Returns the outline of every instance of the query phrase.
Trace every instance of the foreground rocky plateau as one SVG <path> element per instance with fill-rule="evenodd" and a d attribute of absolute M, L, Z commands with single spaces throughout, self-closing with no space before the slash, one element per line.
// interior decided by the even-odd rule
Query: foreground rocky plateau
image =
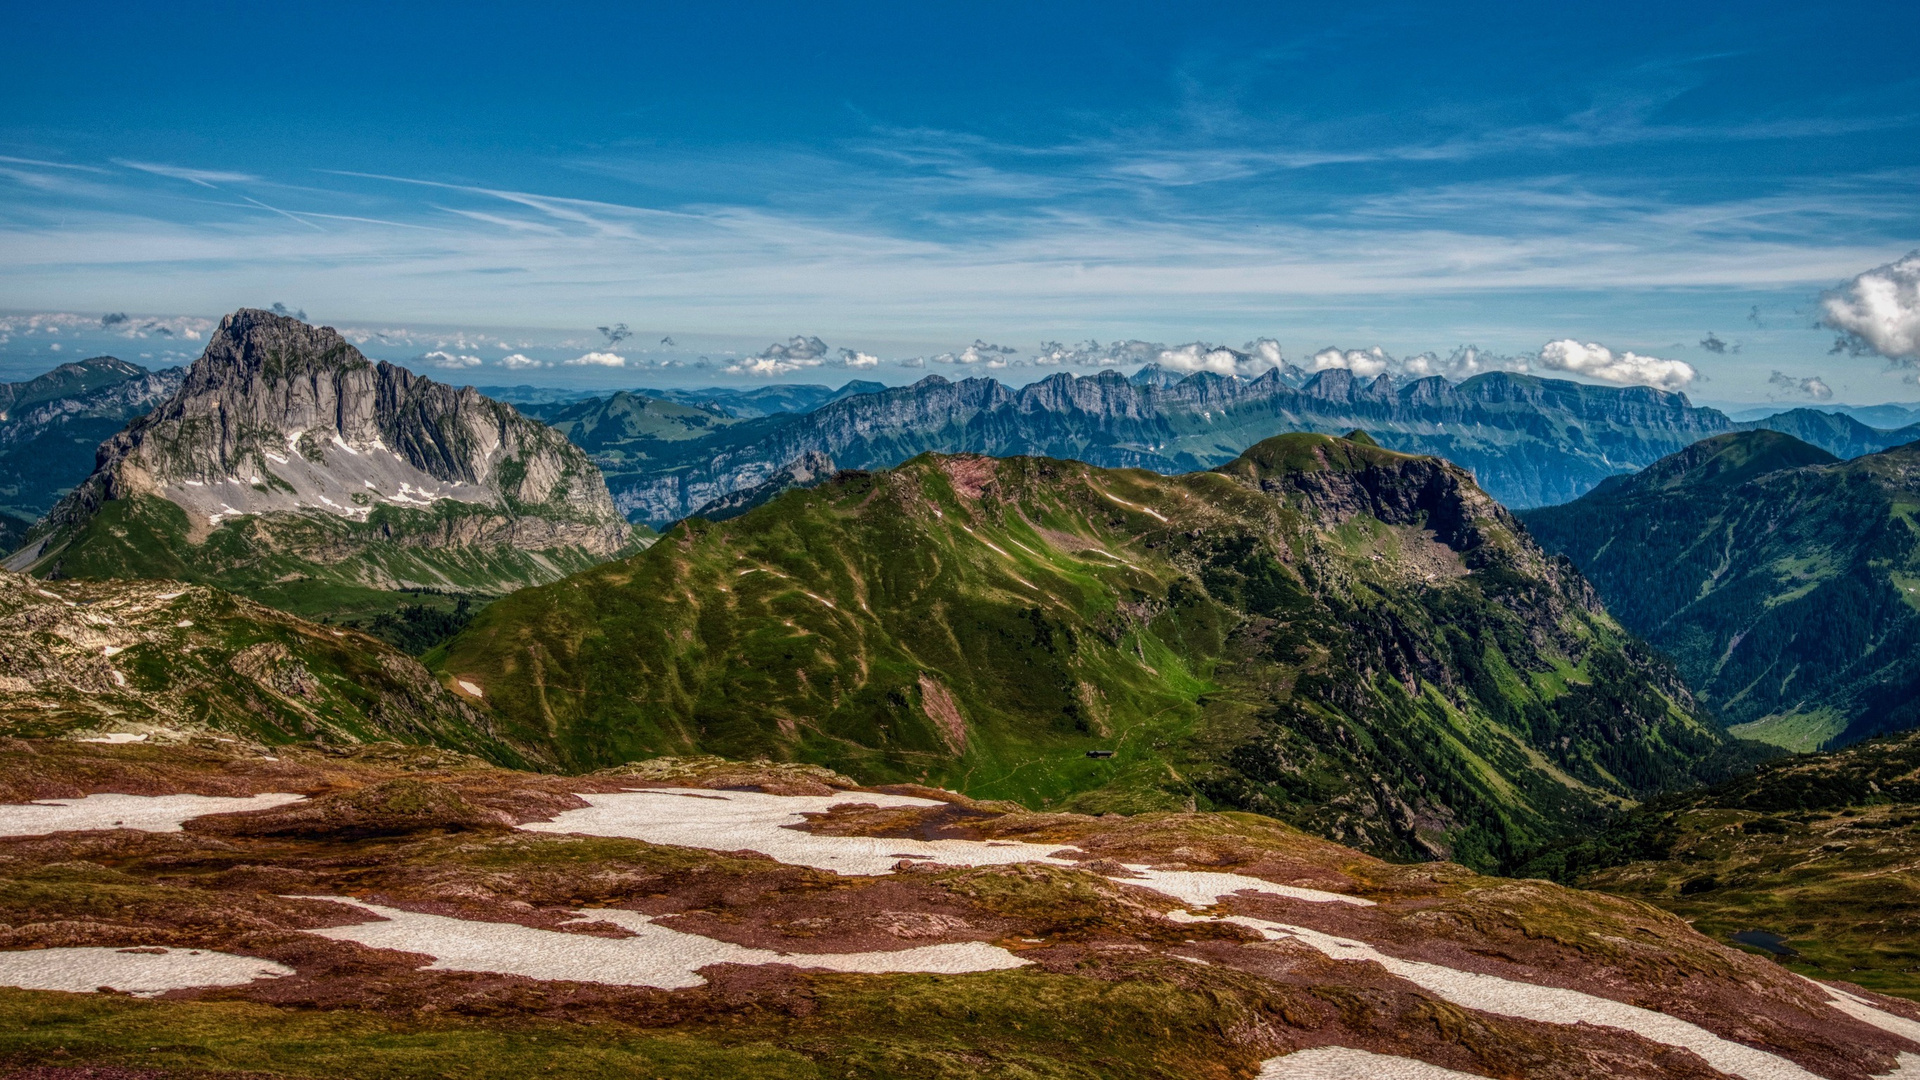
<path fill-rule="evenodd" d="M 1815 982 L 1710 939 L 1643 903 L 1548 884 L 1478 876 L 1454 864 L 1393 865 L 1251 814 L 1082 815 L 1032 812 L 917 786 L 862 789 L 821 768 L 670 758 L 571 778 L 505 771 L 447 752 L 376 745 L 350 751 L 102 744 L 16 739 L 0 745 L 0 984 L 0 1062 L 35 1077 L 297 1076 L 1208 1077 L 1723 1077 L 1852 1080 L 1920 1071 L 1920 1008 L 1852 986 Z"/>

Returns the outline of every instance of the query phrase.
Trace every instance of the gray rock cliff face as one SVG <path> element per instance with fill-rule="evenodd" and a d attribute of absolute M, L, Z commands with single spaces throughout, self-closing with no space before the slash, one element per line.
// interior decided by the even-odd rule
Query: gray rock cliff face
<path fill-rule="evenodd" d="M 603 557 L 621 548 L 628 532 L 595 465 L 559 433 L 469 389 L 446 386 L 386 362 L 373 363 L 333 330 L 250 308 L 227 315 L 172 397 L 100 445 L 95 473 L 52 512 L 42 530 L 80 522 L 106 501 L 148 495 L 168 499 L 211 527 L 234 516 L 296 512 L 328 514 L 363 523 L 381 505 L 427 510 L 444 498 L 471 505 L 456 521 L 388 538 L 416 543 L 504 544 L 524 548 L 576 546 Z"/>

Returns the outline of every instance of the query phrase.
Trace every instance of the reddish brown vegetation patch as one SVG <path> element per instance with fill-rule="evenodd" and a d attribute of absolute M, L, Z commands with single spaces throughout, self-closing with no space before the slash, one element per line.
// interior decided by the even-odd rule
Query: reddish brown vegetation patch
<path fill-rule="evenodd" d="M 108 791 L 242 795 L 275 790 L 308 793 L 309 801 L 265 811 L 197 819 L 179 834 L 104 831 L 0 840 L 0 949 L 92 945 L 212 948 L 278 961 L 298 974 L 253 985 L 171 993 L 169 998 L 250 1001 L 289 1008 L 358 1010 L 406 1018 L 450 1015 L 478 1022 L 612 1023 L 689 1032 L 759 1023 L 766 1038 L 816 1046 L 848 996 L 896 977 L 805 974 L 789 967 L 709 966 L 706 986 L 677 992 L 425 969 L 426 957 L 320 938 L 301 931 L 365 920 L 363 912 L 289 895 L 347 896 L 407 910 L 614 938 L 630 934 L 609 923 L 574 922 L 578 912 L 614 906 L 643 912 L 682 932 L 791 954 L 893 950 L 940 943 L 987 942 L 1015 951 L 1034 966 L 1013 973 L 953 977 L 952 988 L 991 985 L 1007 1001 L 1069 979 L 1200 995 L 1223 1009 L 1215 1027 L 1223 1061 L 1245 1062 L 1283 1051 L 1331 1044 L 1415 1057 L 1475 1074 L 1534 1077 L 1708 1077 L 1697 1057 L 1619 1030 L 1514 1021 L 1450 1005 L 1371 964 L 1332 961 L 1299 941 L 1268 941 L 1234 924 L 1180 924 L 1164 917 L 1177 901 L 1125 882 L 1125 864 L 1239 875 L 1373 899 L 1375 907 L 1245 894 L 1225 898 L 1222 909 L 1371 942 L 1388 955 L 1588 993 L 1662 1011 L 1835 1077 L 1884 1073 L 1907 1043 L 1826 1007 L 1823 992 L 1765 960 L 1719 946 L 1645 905 L 1535 882 L 1499 882 L 1444 864 L 1396 867 L 1253 815 L 1160 814 L 1130 818 L 1028 813 L 908 786 L 888 790 L 936 799 L 934 807 L 878 808 L 825 769 L 701 760 L 654 762 L 577 778 L 526 775 L 439 760 L 288 751 L 278 763 L 196 749 L 0 742 L 0 790 L 25 799 Z M 1076 866 L 1030 864 L 955 869 L 906 859 L 892 876 L 848 877 L 767 860 L 618 839 L 523 833 L 510 826 L 583 805 L 575 794 L 662 785 L 846 796 L 806 828 L 826 835 L 1029 842 L 1067 850 Z M 1887 1011 L 1920 1015 L 1907 1003 L 1880 1002 Z"/>
<path fill-rule="evenodd" d="M 940 458 L 940 465 L 956 492 L 969 499 L 978 500 L 988 487 L 997 481 L 997 462 L 993 458 L 974 455 L 959 455 Z"/>
<path fill-rule="evenodd" d="M 956 699 L 950 690 L 935 677 L 923 670 L 918 677 L 922 706 L 929 718 L 933 720 L 949 750 L 956 754 L 964 752 L 967 741 L 967 729 Z"/>

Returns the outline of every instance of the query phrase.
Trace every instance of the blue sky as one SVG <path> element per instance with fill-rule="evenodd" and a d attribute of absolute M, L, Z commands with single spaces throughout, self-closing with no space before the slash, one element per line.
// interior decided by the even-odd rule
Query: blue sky
<path fill-rule="evenodd" d="M 193 351 L 189 318 L 278 301 L 359 334 L 369 353 L 455 371 L 463 381 L 627 385 L 918 377 L 941 366 L 1017 380 L 1109 356 L 1114 340 L 1244 345 L 1270 337 L 1294 364 L 1379 350 L 1387 370 L 1464 372 L 1455 351 L 1593 378 L 1662 380 L 1710 401 L 1804 400 L 1809 378 L 1848 401 L 1916 400 L 1900 259 L 1920 245 L 1920 11 L 1912 4 L 1224 5 L 1055 5 L 109 4 L 11 5 L 0 62 L 0 263 L 0 368 L 15 374 L 105 342 L 159 363 Z M 1836 321 L 1821 298 L 1881 267 L 1895 304 Z M 1569 363 L 1548 344 L 1601 345 L 1611 362 Z M 182 332 L 125 337 L 162 318 Z M 612 342 L 593 328 L 625 323 L 633 336 Z M 106 312 L 129 312 L 129 323 L 87 328 Z"/>

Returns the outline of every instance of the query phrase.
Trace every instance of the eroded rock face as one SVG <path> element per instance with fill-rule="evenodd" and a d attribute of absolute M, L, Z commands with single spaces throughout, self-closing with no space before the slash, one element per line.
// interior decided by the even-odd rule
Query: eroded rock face
<path fill-rule="evenodd" d="M 174 396 L 102 445 L 95 474 L 48 517 L 53 526 L 78 523 L 107 501 L 151 494 L 183 507 L 197 528 L 245 515 L 306 511 L 364 522 L 381 506 L 424 509 L 446 499 L 494 511 L 462 515 L 445 530 L 407 531 L 420 544 L 500 544 L 531 549 L 571 544 L 603 557 L 620 548 L 627 533 L 596 466 L 558 433 L 473 390 L 438 383 L 391 364 L 371 362 L 334 330 L 249 308 L 226 317 Z"/>

